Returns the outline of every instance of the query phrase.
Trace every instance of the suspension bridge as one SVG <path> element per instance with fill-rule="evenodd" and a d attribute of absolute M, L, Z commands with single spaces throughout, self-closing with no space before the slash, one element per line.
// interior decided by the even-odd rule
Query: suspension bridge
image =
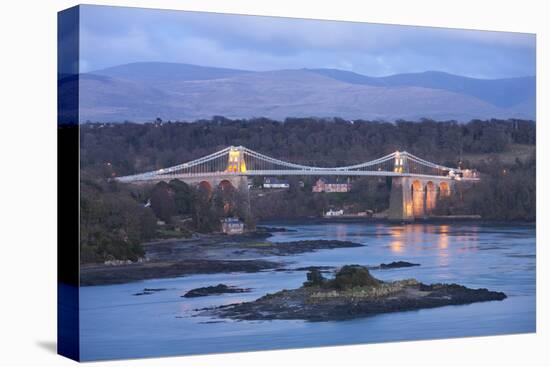
<path fill-rule="evenodd" d="M 366 162 L 353 165 L 337 167 L 318 167 L 292 163 L 271 157 L 241 146 L 237 147 L 232 146 L 211 154 L 186 163 L 143 173 L 115 178 L 121 182 L 132 183 L 144 181 L 161 181 L 174 179 L 207 178 L 218 176 L 287 176 L 291 175 L 336 176 L 394 176 L 403 177 L 410 176 L 427 178 L 450 179 L 470 179 L 474 177 L 465 177 L 465 171 L 459 168 L 450 168 L 424 160 L 407 152 L 394 152 L 383 157 Z"/>
<path fill-rule="evenodd" d="M 335 167 L 320 167 L 289 162 L 268 156 L 242 146 L 230 146 L 219 151 L 188 162 L 169 167 L 127 176 L 116 177 L 115 180 L 126 183 L 151 183 L 176 179 L 191 184 L 208 185 L 210 188 L 225 182 L 234 186 L 248 189 L 248 176 L 343 176 L 347 177 L 366 176 L 392 177 L 392 192 L 390 200 L 390 217 L 406 220 L 425 215 L 433 208 L 438 197 L 450 195 L 451 187 L 458 181 L 475 181 L 479 180 L 475 172 L 458 168 L 448 167 L 425 160 L 405 151 L 397 151 L 379 158 L 358 164 Z"/>

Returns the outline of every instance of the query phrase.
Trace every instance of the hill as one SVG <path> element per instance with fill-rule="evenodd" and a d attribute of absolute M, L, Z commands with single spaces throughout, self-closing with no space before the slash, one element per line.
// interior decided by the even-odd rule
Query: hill
<path fill-rule="evenodd" d="M 468 121 L 472 119 L 501 118 L 535 119 L 535 77 L 486 80 L 470 78 L 438 72 L 429 72 L 413 74 L 400 74 L 384 77 L 370 77 L 346 71 L 331 69 L 278 70 L 262 72 L 208 67 L 184 64 L 158 63 L 132 63 L 80 75 L 81 121 L 114 122 L 131 121 L 140 122 L 151 121 L 158 117 L 167 120 L 193 121 L 219 115 L 231 118 L 243 118 L 264 117 L 281 120 L 290 117 L 307 117 L 384 120 L 391 121 L 402 119 L 413 120 L 428 119 Z"/>

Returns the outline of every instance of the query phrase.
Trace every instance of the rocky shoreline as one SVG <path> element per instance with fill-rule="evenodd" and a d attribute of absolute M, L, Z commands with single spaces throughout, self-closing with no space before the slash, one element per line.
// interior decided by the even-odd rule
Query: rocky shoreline
<path fill-rule="evenodd" d="M 281 264 L 276 262 L 261 260 L 219 260 L 197 259 L 191 259 L 172 262 L 150 262 L 142 264 L 137 264 L 114 266 L 100 266 L 81 270 L 80 285 L 85 286 L 120 284 L 149 279 L 166 278 L 176 277 L 195 274 L 207 274 L 237 272 L 256 272 L 277 267 Z"/>
<path fill-rule="evenodd" d="M 280 231 L 284 229 L 269 228 L 241 235 L 229 236 L 220 234 L 204 235 L 189 239 L 176 239 L 156 241 L 144 245 L 147 260 L 135 263 L 107 264 L 92 264 L 82 265 L 80 269 L 80 286 L 119 284 L 149 279 L 177 277 L 195 274 L 205 274 L 239 272 L 256 272 L 270 269 L 274 270 L 284 268 L 286 264 L 282 261 L 265 260 L 265 258 L 276 256 L 281 257 L 327 249 L 362 247 L 363 245 L 349 241 L 327 240 L 310 240 L 279 243 L 265 240 L 271 236 L 271 231 Z"/>
<path fill-rule="evenodd" d="M 337 272 L 333 279 L 325 279 L 318 270 L 313 270 L 308 273 L 307 280 L 302 287 L 291 290 L 283 290 L 273 294 L 268 294 L 254 301 L 227 305 L 199 310 L 198 315 L 237 320 L 283 320 L 296 319 L 310 321 L 325 321 L 353 319 L 383 313 L 414 310 L 452 305 L 460 305 L 478 302 L 501 300 L 506 298 L 506 294 L 485 289 L 472 289 L 456 284 L 424 284 L 414 279 L 384 282 L 371 276 L 366 267 L 355 265 L 347 265 Z"/>

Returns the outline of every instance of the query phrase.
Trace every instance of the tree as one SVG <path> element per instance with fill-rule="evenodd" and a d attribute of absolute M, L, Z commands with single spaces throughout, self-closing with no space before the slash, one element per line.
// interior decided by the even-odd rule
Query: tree
<path fill-rule="evenodd" d="M 166 182 L 161 182 L 156 184 L 152 191 L 151 196 L 151 207 L 158 218 L 168 223 L 171 221 L 172 217 L 176 212 L 176 207 L 174 197 L 174 192 L 170 186 Z"/>
<path fill-rule="evenodd" d="M 176 214 L 181 215 L 189 215 L 192 213 L 194 200 L 195 200 L 194 190 L 185 183 L 179 180 L 175 179 L 170 181 L 169 185 L 172 190 L 174 194 L 174 200 L 175 210 Z"/>
<path fill-rule="evenodd" d="M 80 203 L 80 237 L 81 263 L 98 262 L 114 259 L 135 261 L 144 255 L 141 243 L 153 237 L 156 229 L 156 221 L 154 215 L 150 209 L 145 207 L 134 199 L 127 187 L 117 185 L 113 186 L 86 180 L 81 182 Z"/>
<path fill-rule="evenodd" d="M 316 286 L 322 286 L 326 280 L 323 276 L 321 272 L 318 268 L 313 268 L 306 274 L 307 281 L 303 283 L 303 286 L 307 287 Z"/>

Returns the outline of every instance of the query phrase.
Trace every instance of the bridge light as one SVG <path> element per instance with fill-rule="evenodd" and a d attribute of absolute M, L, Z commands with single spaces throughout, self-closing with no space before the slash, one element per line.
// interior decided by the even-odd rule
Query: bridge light
<path fill-rule="evenodd" d="M 242 147 L 238 148 L 233 147 L 229 150 L 227 172 L 239 173 L 243 173 L 247 171 L 246 164 L 244 160 Z"/>
<path fill-rule="evenodd" d="M 395 153 L 394 172 L 398 173 L 402 173 L 403 171 L 403 158 L 401 158 L 400 153 L 401 152 L 397 151 Z"/>

